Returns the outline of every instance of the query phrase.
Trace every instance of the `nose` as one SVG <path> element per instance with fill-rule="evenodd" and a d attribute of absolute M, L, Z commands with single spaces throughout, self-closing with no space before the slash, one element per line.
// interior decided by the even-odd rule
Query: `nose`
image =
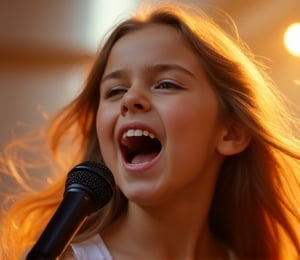
<path fill-rule="evenodd" d="M 143 90 L 137 87 L 132 87 L 128 89 L 128 90 L 124 95 L 122 99 L 121 106 L 121 114 L 124 116 L 129 113 L 135 113 L 146 112 L 150 110 L 151 108 L 151 104 L 149 98 L 145 92 L 145 90 Z"/>

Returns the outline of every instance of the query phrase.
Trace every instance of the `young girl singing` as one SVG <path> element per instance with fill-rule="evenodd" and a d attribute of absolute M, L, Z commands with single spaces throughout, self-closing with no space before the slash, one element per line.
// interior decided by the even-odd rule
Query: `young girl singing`
<path fill-rule="evenodd" d="M 299 240 L 300 220 L 299 203 L 300 143 L 297 123 L 285 107 L 283 100 L 271 81 L 245 45 L 229 36 L 200 11 L 193 7 L 170 5 L 162 5 L 145 9 L 115 27 L 101 48 L 84 88 L 78 97 L 61 111 L 53 121 L 48 135 L 53 153 L 58 161 L 73 158 L 72 165 L 87 160 L 103 161 L 112 171 L 118 190 L 108 205 L 88 218 L 61 258 L 70 259 L 297 259 L 300 255 L 300 244 Z M 15 204 L 8 215 L 3 229 L 2 248 L 4 258 L 16 257 L 27 251 L 36 240 L 60 202 L 64 188 L 65 175 L 47 189 Z M 72 153 L 65 153 L 66 142 Z"/>

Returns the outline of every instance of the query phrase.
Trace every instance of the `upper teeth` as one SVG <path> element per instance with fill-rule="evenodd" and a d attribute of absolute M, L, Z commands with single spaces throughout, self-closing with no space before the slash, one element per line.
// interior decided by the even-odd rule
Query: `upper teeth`
<path fill-rule="evenodd" d="M 155 139 L 155 135 L 153 133 L 149 133 L 147 130 L 135 129 L 128 129 L 127 131 L 123 133 L 122 139 L 127 138 L 125 137 L 141 136 L 148 136 L 153 139 L 154 137 Z"/>

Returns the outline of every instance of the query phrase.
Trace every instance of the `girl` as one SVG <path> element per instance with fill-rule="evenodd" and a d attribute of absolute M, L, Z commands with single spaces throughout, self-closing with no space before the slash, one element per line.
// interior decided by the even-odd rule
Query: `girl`
<path fill-rule="evenodd" d="M 69 140 L 68 146 L 72 148 L 73 164 L 86 160 L 102 161 L 112 170 L 117 186 L 117 192 L 109 204 L 87 220 L 62 258 L 91 259 L 262 259 L 298 258 L 300 254 L 299 229 L 299 175 L 300 165 L 299 140 L 295 135 L 296 123 L 289 115 L 280 96 L 263 70 L 243 44 L 231 38 L 201 12 L 191 8 L 166 4 L 144 10 L 116 27 L 102 46 L 82 93 L 57 116 L 48 132 L 53 152 L 61 161 L 62 156 L 70 158 L 70 154 L 62 154 L 62 144 Z M 15 205 L 8 216 L 4 226 L 2 251 L 5 257 L 16 256 L 32 245 L 60 202 L 64 186 L 64 177 L 51 187 Z"/>

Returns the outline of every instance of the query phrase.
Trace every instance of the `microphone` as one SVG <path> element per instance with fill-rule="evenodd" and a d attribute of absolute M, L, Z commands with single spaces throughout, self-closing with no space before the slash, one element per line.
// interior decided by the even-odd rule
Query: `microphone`
<path fill-rule="evenodd" d="M 53 216 L 38 240 L 29 253 L 26 258 L 28 260 L 46 260 L 55 259 L 62 254 L 88 216 L 106 205 L 112 197 L 115 190 L 115 184 L 112 174 L 108 168 L 102 164 L 95 162 L 88 161 L 75 166 L 68 174 L 65 185 L 65 189 L 63 199 Z"/>

